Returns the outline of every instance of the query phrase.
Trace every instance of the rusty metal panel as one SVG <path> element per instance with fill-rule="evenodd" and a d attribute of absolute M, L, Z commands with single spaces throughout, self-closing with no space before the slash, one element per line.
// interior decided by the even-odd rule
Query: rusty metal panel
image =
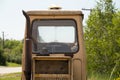
<path fill-rule="evenodd" d="M 52 57 L 48 56 L 50 57 L 44 57 L 46 56 L 42 57 L 44 56 L 39 57 L 37 56 L 33 58 L 33 64 L 34 62 L 33 67 L 33 80 L 71 80 L 72 76 L 71 78 L 72 75 L 71 70 L 72 72 L 71 68 L 72 70 L 71 66 L 71 62 L 72 61 L 71 59 L 73 58 L 67 57 Z"/>
<path fill-rule="evenodd" d="M 65 61 L 61 60 L 63 61 L 59 60 L 36 60 L 35 63 L 35 67 L 36 65 L 35 70 L 35 74 L 40 74 L 38 73 L 43 74 L 68 74 L 68 70 L 69 66 L 68 68 L 69 64 L 68 66 L 68 61 Z"/>
<path fill-rule="evenodd" d="M 42 11 L 28 11 L 27 13 L 30 15 L 83 15 L 81 11 L 73 11 L 59 10 L 49 10 L 45 11 L 46 10 Z"/>
<path fill-rule="evenodd" d="M 70 76 L 69 75 L 61 74 L 51 74 L 53 75 L 49 74 L 41 74 L 43 75 L 36 74 L 38 75 L 34 75 L 36 76 L 35 80 L 70 80 Z"/>

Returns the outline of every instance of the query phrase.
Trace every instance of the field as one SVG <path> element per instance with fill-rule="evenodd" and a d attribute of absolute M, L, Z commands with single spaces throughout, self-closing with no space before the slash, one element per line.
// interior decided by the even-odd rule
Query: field
<path fill-rule="evenodd" d="M 22 65 L 15 63 L 9 62 L 8 61 L 6 66 L 9 67 L 20 67 Z"/>
<path fill-rule="evenodd" d="M 21 80 L 21 73 L 11 73 L 13 74 L 8 74 L 0 75 L 0 80 Z"/>

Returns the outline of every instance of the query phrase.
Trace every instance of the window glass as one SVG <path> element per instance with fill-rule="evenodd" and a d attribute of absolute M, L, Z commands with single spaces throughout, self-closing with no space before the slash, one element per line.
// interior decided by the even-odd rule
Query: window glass
<path fill-rule="evenodd" d="M 70 43 L 74 43 L 75 39 L 75 28 L 72 26 L 66 26 L 68 27 L 64 26 L 56 26 L 58 27 L 54 26 L 40 26 L 38 27 L 39 35 L 38 39 L 40 43 L 44 43 L 55 42 Z"/>

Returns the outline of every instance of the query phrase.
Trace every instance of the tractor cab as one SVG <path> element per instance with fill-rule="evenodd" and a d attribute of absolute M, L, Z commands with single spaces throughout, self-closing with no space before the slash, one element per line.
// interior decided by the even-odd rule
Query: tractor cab
<path fill-rule="evenodd" d="M 61 7 L 53 6 L 55 7 L 50 7 L 50 9 L 49 10 L 29 11 L 27 12 L 23 11 L 23 15 L 25 16 L 26 20 L 26 24 L 24 41 L 24 45 L 22 59 L 22 80 L 86 80 L 86 60 L 84 44 L 83 35 L 83 27 L 82 25 L 83 15 L 81 11 L 67 10 L 61 10 Z"/>

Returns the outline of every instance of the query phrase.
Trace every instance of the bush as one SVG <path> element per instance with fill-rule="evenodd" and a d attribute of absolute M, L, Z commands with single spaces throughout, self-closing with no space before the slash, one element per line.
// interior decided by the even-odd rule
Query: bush
<path fill-rule="evenodd" d="M 4 52 L 6 56 L 7 62 L 11 62 L 19 64 L 21 64 L 22 53 L 22 49 L 23 45 L 21 41 L 15 40 L 6 40 L 5 43 L 6 41 L 5 48 L 5 52 Z"/>

